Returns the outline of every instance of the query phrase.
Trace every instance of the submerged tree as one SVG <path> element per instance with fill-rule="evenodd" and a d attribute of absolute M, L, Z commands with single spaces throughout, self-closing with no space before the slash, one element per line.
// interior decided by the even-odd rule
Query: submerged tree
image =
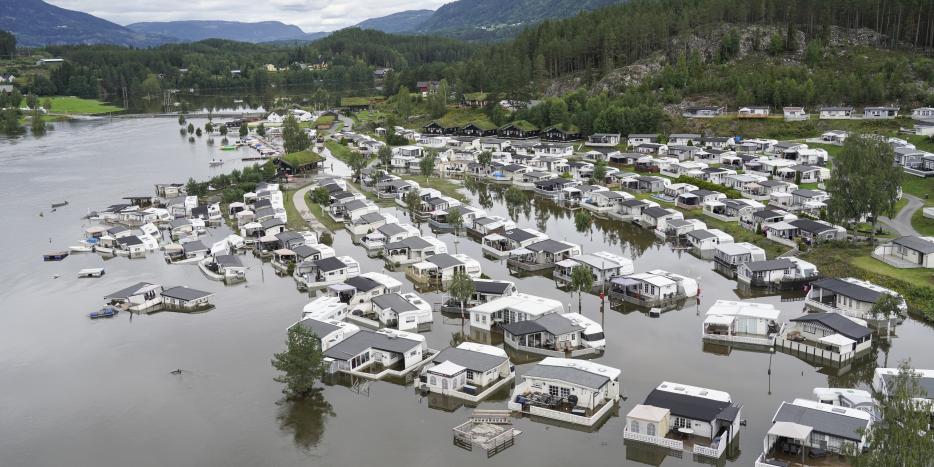
<path fill-rule="evenodd" d="M 249 131 L 249 126 L 245 123 L 241 123 L 241 124 L 238 131 L 239 132 L 239 136 L 242 138 L 248 135 Z"/>
<path fill-rule="evenodd" d="M 272 363 L 273 367 L 282 374 L 273 377 L 276 382 L 286 384 L 283 393 L 287 400 L 300 400 L 314 393 L 316 383 L 324 374 L 325 370 L 320 342 L 311 330 L 299 324 L 289 328 L 285 352 L 275 353 Z"/>
<path fill-rule="evenodd" d="M 466 303 L 476 291 L 473 281 L 466 273 L 467 272 L 459 271 L 454 274 L 448 286 L 448 294 L 460 304 L 461 316 L 463 322 L 465 315 L 465 311 Z"/>
<path fill-rule="evenodd" d="M 582 210 L 578 210 L 575 214 L 574 220 L 577 231 L 582 233 L 588 231 L 591 227 L 593 222 L 590 214 L 586 211 Z"/>
<path fill-rule="evenodd" d="M 447 222 L 451 227 L 455 236 L 460 234 L 459 233 L 464 224 L 463 216 L 459 208 L 451 208 L 447 213 Z"/>
<path fill-rule="evenodd" d="M 607 169 L 607 162 L 601 159 L 595 162 L 592 175 L 592 180 L 596 183 L 602 183 L 606 179 Z"/>
<path fill-rule="evenodd" d="M 422 175 L 427 177 L 431 177 L 433 175 L 435 166 L 436 165 L 437 155 L 435 151 L 428 150 L 419 163 L 419 167 Z"/>
<path fill-rule="evenodd" d="M 570 279 L 570 285 L 572 290 L 577 292 L 579 300 L 579 313 L 582 313 L 582 294 L 585 292 L 590 292 L 593 288 L 594 280 L 593 275 L 589 268 L 583 265 L 579 265 L 572 268 Z"/>

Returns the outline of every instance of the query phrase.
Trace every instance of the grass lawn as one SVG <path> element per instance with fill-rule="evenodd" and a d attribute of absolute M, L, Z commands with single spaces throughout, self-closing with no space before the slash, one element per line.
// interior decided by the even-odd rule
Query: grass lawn
<path fill-rule="evenodd" d="M 896 268 L 889 265 L 867 255 L 864 255 L 852 258 L 851 264 L 863 270 L 892 277 L 922 287 L 934 287 L 934 272 L 923 268 L 907 269 Z"/>
<path fill-rule="evenodd" d="M 307 230 L 308 226 L 297 210 L 293 201 L 293 197 L 297 190 L 285 190 L 283 194 L 283 204 L 284 204 L 287 216 L 287 228 L 296 231 Z"/>
<path fill-rule="evenodd" d="M 122 111 L 124 109 L 93 99 L 87 99 L 71 96 L 55 96 L 50 98 L 52 102 L 51 109 L 47 109 L 49 112 L 59 114 L 76 114 L 91 115 Z M 40 106 L 45 101 L 46 97 L 39 97 Z"/>
<path fill-rule="evenodd" d="M 419 175 L 406 175 L 403 178 L 417 182 L 423 188 L 432 188 L 438 190 L 444 195 L 457 199 L 463 202 L 467 202 L 468 200 L 466 196 L 459 191 L 463 187 L 446 179 L 442 179 L 437 177 L 427 177 Z"/>
<path fill-rule="evenodd" d="M 911 222 L 912 226 L 923 236 L 934 236 L 934 219 L 926 218 L 923 215 L 923 210 L 919 209 L 912 217 Z"/>
<path fill-rule="evenodd" d="M 902 188 L 905 193 L 908 193 L 918 197 L 925 201 L 926 204 L 930 205 L 934 204 L 934 180 L 922 178 L 907 174 L 904 174 L 902 180 Z M 925 200 L 926 195 L 929 200 Z"/>
<path fill-rule="evenodd" d="M 310 211 L 326 228 L 332 232 L 337 232 L 344 228 L 344 224 L 336 222 L 326 213 L 324 211 L 321 206 L 309 199 L 306 199 Z"/>

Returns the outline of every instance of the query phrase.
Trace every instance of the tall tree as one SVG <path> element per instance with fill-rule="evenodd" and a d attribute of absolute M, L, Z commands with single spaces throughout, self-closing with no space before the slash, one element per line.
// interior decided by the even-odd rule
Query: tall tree
<path fill-rule="evenodd" d="M 242 138 L 247 136 L 249 132 L 249 128 L 247 123 L 241 123 L 241 124 L 238 131 L 240 137 Z"/>
<path fill-rule="evenodd" d="M 303 130 L 294 114 L 290 113 L 283 122 L 282 134 L 284 150 L 288 154 L 304 151 L 312 145 L 307 133 Z"/>
<path fill-rule="evenodd" d="M 459 208 L 453 208 L 448 211 L 446 218 L 447 222 L 451 227 L 455 236 L 459 234 L 460 229 L 464 226 L 464 218 Z"/>
<path fill-rule="evenodd" d="M 362 183 L 362 171 L 367 165 L 369 161 L 365 155 L 355 150 L 349 150 L 347 163 L 353 172 L 354 177 L 358 183 Z"/>
<path fill-rule="evenodd" d="M 405 204 L 411 219 L 420 227 L 421 223 L 420 218 L 418 215 L 422 201 L 417 191 L 411 190 L 404 195 Z"/>
<path fill-rule="evenodd" d="M 593 182 L 598 183 L 602 183 L 605 181 L 607 172 L 607 164 L 605 160 L 599 159 L 594 164 L 593 172 L 592 177 Z"/>
<path fill-rule="evenodd" d="M 871 241 L 875 239 L 875 233 L 880 215 L 893 215 L 901 183 L 903 172 L 894 162 L 894 150 L 885 140 L 877 136 L 867 135 L 851 135 L 846 140 L 841 152 L 834 158 L 831 177 L 826 183 L 827 190 L 830 195 L 828 202 L 828 215 L 833 222 L 839 224 L 850 224 L 859 220 L 864 216 L 870 216 L 872 225 Z"/>
<path fill-rule="evenodd" d="M 419 163 L 420 172 L 422 176 L 429 177 L 433 176 L 434 170 L 436 163 L 437 157 L 437 153 L 432 150 L 428 150 L 421 159 Z"/>
<path fill-rule="evenodd" d="M 385 167 L 387 171 L 391 171 L 392 151 L 388 144 L 380 147 L 377 154 L 380 164 Z"/>
<path fill-rule="evenodd" d="M 464 271 L 457 271 L 448 286 L 448 294 L 460 304 L 462 323 L 465 317 L 465 309 L 466 303 L 476 291 L 473 281 Z"/>
<path fill-rule="evenodd" d="M 285 351 L 275 354 L 272 363 L 273 367 L 282 374 L 273 377 L 275 381 L 286 385 L 282 392 L 288 400 L 300 400 L 314 393 L 317 381 L 324 375 L 325 371 L 322 352 L 319 339 L 314 335 L 313 331 L 299 323 L 291 327 L 288 331 Z"/>
<path fill-rule="evenodd" d="M 412 104 L 411 97 L 407 88 L 403 86 L 401 87 L 396 95 L 396 112 L 402 119 L 406 119 L 410 116 L 412 109 Z"/>
<path fill-rule="evenodd" d="M 0 30 L 0 59 L 12 59 L 16 53 L 16 39 L 14 35 L 8 31 Z"/>
<path fill-rule="evenodd" d="M 489 151 L 482 151 L 477 157 L 477 161 L 482 167 L 487 168 L 491 165 L 492 161 L 492 153 Z"/>
<path fill-rule="evenodd" d="M 582 294 L 585 292 L 589 292 L 593 289 L 594 279 L 590 268 L 582 265 L 578 265 L 573 267 L 571 271 L 570 282 L 571 289 L 577 292 L 579 300 L 579 313 L 582 313 Z"/>

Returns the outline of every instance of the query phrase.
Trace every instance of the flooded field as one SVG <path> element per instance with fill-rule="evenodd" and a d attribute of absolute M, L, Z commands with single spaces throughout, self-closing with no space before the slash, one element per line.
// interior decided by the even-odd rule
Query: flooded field
<path fill-rule="evenodd" d="M 270 265 L 247 255 L 248 282 L 230 288 L 208 280 L 194 266 L 166 265 L 158 253 L 136 260 L 76 254 L 59 263 L 42 263 L 41 254 L 70 246 L 81 237 L 87 211 L 118 202 L 123 196 L 150 195 L 154 184 L 205 178 L 244 165 L 231 154 L 180 138 L 174 119 L 143 119 L 59 124 L 47 137 L 0 140 L 0 206 L 6 216 L 0 294 L 4 306 L 0 314 L 0 451 L 3 465 L 159 466 L 362 465 L 436 466 L 501 465 L 695 465 L 690 453 L 680 458 L 662 450 L 622 441 L 624 416 L 614 416 L 591 432 L 529 419 L 515 420 L 522 433 L 516 445 L 490 459 L 453 446 L 451 428 L 463 422 L 470 409 L 453 399 L 422 396 L 403 382 L 360 383 L 345 378 L 327 387 L 322 398 L 293 405 L 277 405 L 281 395 L 269 359 L 283 347 L 286 327 L 298 319 L 310 296 L 297 290 L 292 279 L 276 276 Z M 866 387 L 877 364 L 893 365 L 909 357 L 917 367 L 934 367 L 929 345 L 934 334 L 929 326 L 909 319 L 898 327 L 890 345 L 877 345 L 869 356 L 841 368 L 816 366 L 788 354 L 750 351 L 702 343 L 700 330 L 705 310 L 718 299 L 749 299 L 751 295 L 715 270 L 713 263 L 662 243 L 650 232 L 625 222 L 597 220 L 582 232 L 576 229 L 573 213 L 542 199 L 510 206 L 502 197 L 503 186 L 471 186 L 466 192 L 472 204 L 497 215 L 512 216 L 520 227 L 534 227 L 557 239 L 581 244 L 585 253 L 605 250 L 633 259 L 636 271 L 664 269 L 699 280 L 700 298 L 655 318 L 631 306 L 612 307 L 591 293 L 583 295 L 583 314 L 604 324 L 608 348 L 596 361 L 621 369 L 624 395 L 618 413 L 623 415 L 663 380 L 725 390 L 744 407 L 739 449 L 721 464 L 750 465 L 761 450 L 762 438 L 780 401 L 810 396 L 816 386 Z M 215 292 L 215 309 L 200 314 L 158 313 L 92 321 L 85 315 L 101 306 L 104 295 L 138 281 L 189 286 Z M 547 275 L 512 276 L 504 260 L 485 259 L 476 240 L 440 233 L 450 250 L 478 259 L 486 277 L 514 280 L 519 291 L 557 299 L 576 312 L 578 297 L 559 289 Z M 465 338 L 497 342 L 500 336 L 471 333 L 458 316 L 436 314 L 432 329 L 426 334 L 430 348 L 442 349 Z M 334 250 L 359 260 L 363 271 L 384 271 L 383 261 L 366 255 L 345 230 L 335 235 Z M 776 305 L 785 321 L 802 313 L 800 294 L 770 295 L 759 292 L 754 300 Z M 75 279 L 76 271 L 90 267 L 107 268 L 102 279 Z M 483 408 L 504 409 L 508 390 L 479 405 Z M 401 271 L 387 272 L 404 283 L 404 292 L 414 288 Z M 441 292 L 423 292 L 423 297 L 436 304 L 444 300 Z M 220 169 L 207 167 L 212 157 L 228 160 Z M 69 205 L 50 213 L 50 202 L 70 201 Z M 385 208 L 404 220 L 408 215 L 399 208 Z M 209 234 L 217 239 L 229 233 L 222 227 Z M 334 161 L 335 173 L 346 169 Z"/>

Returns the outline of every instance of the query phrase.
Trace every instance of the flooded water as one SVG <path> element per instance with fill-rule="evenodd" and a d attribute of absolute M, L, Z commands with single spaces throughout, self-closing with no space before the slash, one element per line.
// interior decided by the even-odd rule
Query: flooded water
<path fill-rule="evenodd" d="M 616 415 L 592 432 L 518 418 L 515 425 L 523 432 L 515 446 L 489 459 L 453 446 L 450 429 L 463 421 L 471 409 L 449 400 L 419 397 L 411 386 L 376 381 L 360 391 L 338 383 L 327 387 L 322 398 L 295 405 L 276 404 L 282 396 L 269 359 L 283 347 L 286 327 L 298 319 L 309 297 L 297 291 L 292 279 L 277 277 L 269 266 L 247 255 L 248 282 L 230 288 L 208 280 L 193 266 L 166 265 L 158 253 L 137 261 L 120 258 L 105 261 L 96 255 L 74 255 L 59 263 L 42 263 L 41 254 L 70 246 L 81 237 L 86 211 L 118 202 L 123 196 L 150 195 L 153 184 L 203 178 L 243 165 L 232 155 L 179 137 L 175 120 L 149 119 L 59 124 L 47 137 L 0 141 L 0 205 L 6 217 L 0 287 L 0 456 L 2 465 L 150 466 L 373 465 L 411 466 L 526 465 L 694 465 L 691 454 L 678 458 L 656 449 L 622 442 L 624 414 L 664 380 L 724 390 L 744 406 L 739 452 L 720 464 L 750 465 L 761 450 L 763 436 L 780 401 L 810 396 L 814 386 L 867 386 L 876 362 L 894 364 L 910 356 L 918 367 L 934 367 L 930 326 L 909 320 L 899 327 L 887 353 L 875 349 L 867 360 L 842 369 L 818 368 L 792 356 L 703 345 L 700 335 L 703 312 L 717 299 L 738 299 L 736 283 L 715 272 L 712 263 L 661 244 L 649 233 L 625 223 L 598 221 L 590 232 L 577 232 L 572 214 L 540 200 L 509 209 L 495 188 L 470 193 L 472 204 L 486 207 L 491 214 L 515 213 L 518 225 L 540 228 L 552 237 L 582 244 L 585 251 L 608 250 L 634 259 L 636 271 L 661 268 L 699 279 L 702 300 L 653 318 L 634 309 L 601 309 L 598 296 L 584 295 L 583 313 L 604 323 L 608 347 L 598 362 L 622 369 L 621 385 L 627 397 Z M 140 280 L 216 291 L 214 310 L 198 314 L 160 313 L 91 321 L 85 315 L 101 306 L 104 295 Z M 512 279 L 520 291 L 558 299 L 577 310 L 577 297 L 561 291 L 545 276 Z M 436 315 L 432 330 L 426 334 L 430 348 L 441 349 L 456 341 L 462 329 L 461 319 Z M 461 236 L 455 249 L 480 260 L 485 275 L 498 279 L 511 278 L 504 262 L 483 259 L 479 243 Z M 334 246 L 339 255 L 351 255 L 360 261 L 364 271 L 384 270 L 382 261 L 368 258 L 344 230 L 336 235 Z M 803 303 L 766 295 L 755 300 L 779 306 L 785 321 L 800 314 Z M 105 266 L 107 273 L 102 279 L 75 279 L 79 268 Z M 480 404 L 484 408 L 505 408 L 504 396 Z M 208 168 L 208 160 L 223 157 L 229 161 L 221 169 Z M 68 206 L 49 213 L 50 202 L 71 201 Z M 412 287 L 401 272 L 391 272 L 408 291 Z M 438 293 L 426 293 L 432 303 L 442 300 Z M 228 232 L 220 228 L 210 234 L 218 239 Z M 452 251 L 455 238 L 442 234 Z"/>

